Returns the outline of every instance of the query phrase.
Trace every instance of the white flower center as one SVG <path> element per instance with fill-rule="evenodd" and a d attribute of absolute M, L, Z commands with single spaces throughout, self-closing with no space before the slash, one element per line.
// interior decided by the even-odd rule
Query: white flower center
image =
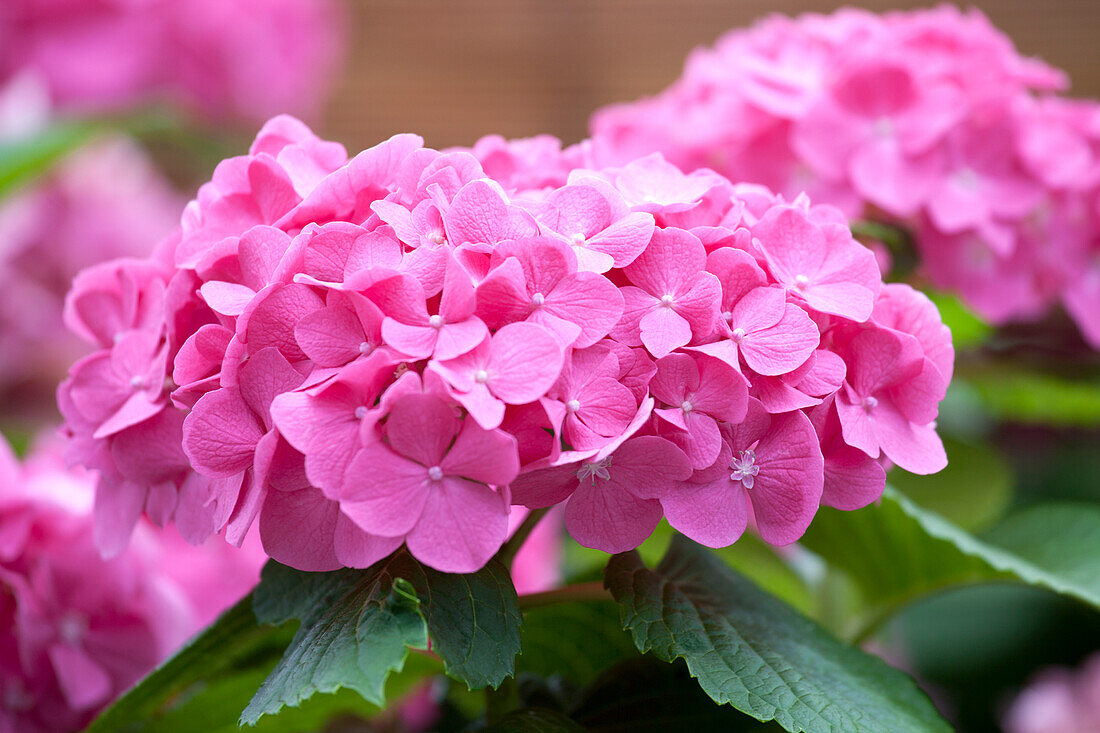
<path fill-rule="evenodd" d="M 436 465 L 429 468 L 428 471 L 429 478 L 433 481 L 439 481 L 444 477 L 443 471 L 440 466 Z"/>
<path fill-rule="evenodd" d="M 487 370 L 483 369 L 477 369 L 474 374 L 474 381 L 480 384 L 484 384 L 488 381 L 489 377 Z"/>
<path fill-rule="evenodd" d="M 581 407 L 581 403 L 576 399 L 569 399 L 566 404 L 567 410 L 570 412 L 577 412 Z"/>
<path fill-rule="evenodd" d="M 371 353 L 373 347 L 366 341 L 364 341 L 359 344 L 358 350 L 361 355 L 367 355 Z"/>
<path fill-rule="evenodd" d="M 666 294 L 661 297 L 660 302 L 661 307 L 671 308 L 674 304 L 674 296 L 670 294 Z"/>
<path fill-rule="evenodd" d="M 895 127 L 892 120 L 886 117 L 881 117 L 874 124 L 874 132 L 878 137 L 885 138 L 893 136 Z"/>
<path fill-rule="evenodd" d="M 427 235 L 427 239 L 431 242 L 437 245 L 441 245 L 445 240 L 443 234 L 439 230 L 434 230 Z"/>
<path fill-rule="evenodd" d="M 685 399 L 681 404 L 680 408 L 685 414 L 689 413 L 693 410 L 693 406 L 691 402 Z"/>
<path fill-rule="evenodd" d="M 979 187 L 980 180 L 978 174 L 972 169 L 968 167 L 964 167 L 956 172 L 955 177 L 955 181 L 958 186 L 969 191 L 973 191 Z"/>
<path fill-rule="evenodd" d="M 597 478 L 604 480 L 609 480 L 610 476 L 609 469 L 612 459 L 612 455 L 598 462 L 589 462 L 583 463 L 577 471 L 577 477 L 582 482 L 588 479 L 594 484 Z"/>
<path fill-rule="evenodd" d="M 736 343 L 740 343 L 744 338 L 746 334 L 745 330 L 740 327 L 733 329 L 731 336 L 731 339 Z"/>
<path fill-rule="evenodd" d="M 535 293 L 532 297 L 531 301 L 533 307 L 537 308 L 542 306 L 545 302 L 545 296 L 541 293 Z"/>
<path fill-rule="evenodd" d="M 863 399 L 862 404 L 864 411 L 869 413 L 877 407 L 878 401 L 874 396 L 868 396 Z"/>
<path fill-rule="evenodd" d="M 794 278 L 795 286 L 800 290 L 804 290 L 809 284 L 809 279 L 806 275 L 800 274 Z"/>
<path fill-rule="evenodd" d="M 583 246 L 586 242 L 586 236 L 582 233 L 574 233 L 571 238 L 572 242 L 575 246 Z"/>
<path fill-rule="evenodd" d="M 740 458 L 735 457 L 731 459 L 730 466 L 732 470 L 729 478 L 733 481 L 740 481 L 745 489 L 753 489 L 755 478 L 759 473 L 759 466 L 755 464 L 755 456 L 754 451 L 750 450 L 740 451 Z"/>
<path fill-rule="evenodd" d="M 721 315 L 724 321 L 728 324 L 732 322 L 733 315 L 731 311 L 723 311 Z"/>
<path fill-rule="evenodd" d="M 368 410 L 366 406 L 358 406 L 354 411 L 354 417 L 358 420 L 362 420 L 367 416 Z"/>
<path fill-rule="evenodd" d="M 433 328 L 438 329 L 442 328 L 443 324 L 443 318 L 439 315 L 431 315 L 429 318 L 429 325 Z"/>
<path fill-rule="evenodd" d="M 144 376 L 140 375 L 135 375 L 130 378 L 129 383 L 132 388 L 139 390 L 146 388 L 146 380 Z"/>
<path fill-rule="evenodd" d="M 75 612 L 68 612 L 59 619 L 57 626 L 58 637 L 69 644 L 77 645 L 82 641 L 88 630 L 88 620 L 83 616 Z"/>

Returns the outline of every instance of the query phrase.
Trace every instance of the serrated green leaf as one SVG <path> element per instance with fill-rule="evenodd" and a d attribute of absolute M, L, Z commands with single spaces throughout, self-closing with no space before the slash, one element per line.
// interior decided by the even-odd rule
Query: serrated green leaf
<path fill-rule="evenodd" d="M 325 573 L 306 573 L 270 561 L 254 594 L 256 617 L 263 623 L 281 623 L 296 617 L 302 623 L 283 657 L 242 714 L 241 721 L 252 725 L 262 716 L 299 703 L 317 692 L 334 692 L 341 688 L 351 688 L 379 707 L 385 704 L 385 683 L 390 674 L 402 670 L 409 648 L 426 649 L 430 636 L 432 651 L 442 659 L 447 674 L 466 683 L 472 689 L 497 684 L 513 674 L 521 621 L 516 594 L 507 570 L 494 560 L 475 574 L 444 574 L 422 565 L 402 550 L 366 570 L 347 569 Z"/>
<path fill-rule="evenodd" d="M 1066 595 L 1100 607 L 1100 506 L 1076 505 L 1055 510 L 1039 507 L 1009 518 L 1002 528 L 996 528 L 981 540 L 935 514 L 921 508 L 889 486 L 880 502 L 851 513 L 822 508 L 801 541 L 803 545 L 846 573 L 860 588 L 867 614 L 854 625 L 866 629 L 903 604 L 943 588 L 970 583 L 1006 580 L 1025 583 Z"/>
<path fill-rule="evenodd" d="M 621 661 L 638 655 L 629 634 L 623 630 L 618 607 L 609 598 L 605 601 L 582 601 L 555 604 L 528 609 L 524 614 L 524 625 L 522 635 L 522 652 L 517 661 L 518 670 L 546 677 L 558 675 L 577 685 L 585 685 L 607 668 Z"/>
<path fill-rule="evenodd" d="M 484 568 L 473 574 L 449 574 L 440 572 L 416 563 L 403 577 L 409 581 L 421 599 L 434 652 L 443 660 L 447 674 L 467 684 L 470 689 L 499 686 L 504 679 L 514 675 L 516 655 L 520 652 L 520 631 L 523 620 L 520 612 L 517 595 L 508 570 L 496 560 L 491 560 Z"/>
<path fill-rule="evenodd" d="M 789 731 L 949 731 L 929 700 L 907 676 L 877 658 L 838 641 L 815 624 L 727 567 L 712 553 L 678 536 L 656 569 L 648 569 L 635 552 L 615 556 L 607 567 L 606 584 L 622 608 L 624 626 L 630 629 L 638 648 L 668 662 L 682 656 L 705 692 L 719 704 L 729 704 L 761 721 L 774 720 Z"/>
<path fill-rule="evenodd" d="M 317 692 L 332 693 L 342 688 L 351 688 L 379 707 L 385 705 L 385 681 L 391 672 L 402 670 L 409 647 L 427 649 L 428 636 L 419 601 L 394 588 L 395 572 L 404 567 L 407 557 L 399 552 L 364 571 L 348 569 L 322 573 L 301 572 L 270 560 L 263 570 L 260 584 L 254 592 L 254 611 L 259 622 L 281 624 L 294 617 L 302 623 L 279 663 L 265 680 L 241 715 L 241 723 L 255 724 L 262 715 L 277 713 L 283 706 L 296 706 Z"/>

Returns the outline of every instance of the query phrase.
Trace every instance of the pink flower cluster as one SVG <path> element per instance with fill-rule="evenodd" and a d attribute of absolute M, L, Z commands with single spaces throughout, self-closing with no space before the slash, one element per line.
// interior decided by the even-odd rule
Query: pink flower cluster
<path fill-rule="evenodd" d="M 1093 733 L 1100 730 L 1100 654 L 1092 654 L 1077 670 L 1058 667 L 1044 670 L 1029 684 L 1013 702 L 1003 722 L 1006 733 Z"/>
<path fill-rule="evenodd" d="M 91 513 L 94 486 L 88 472 L 67 471 L 54 450 L 37 451 L 22 466 L 0 438 L 0 732 L 46 732 L 80 730 L 97 711 L 130 686 L 222 610 L 243 596 L 256 583 L 264 556 L 255 542 L 240 551 L 216 540 L 199 547 L 190 546 L 171 533 L 154 531 L 147 523 L 140 526 L 128 551 L 110 560 L 102 560 L 93 543 Z"/>
<path fill-rule="evenodd" d="M 0 14 L 0 83 L 23 71 L 35 75 L 47 86 L 52 103 L 65 112 L 100 112 L 156 101 L 176 102 L 211 116 L 261 120 L 280 111 L 314 114 L 343 45 L 338 0 L 84 0 L 6 0 Z"/>
<path fill-rule="evenodd" d="M 120 261 L 91 268 L 78 277 L 68 299 L 68 323 L 100 349 L 75 365 L 59 392 L 73 459 L 102 472 L 97 502 L 101 543 L 117 551 L 142 511 L 161 524 L 171 518 L 193 542 L 220 530 L 237 543 L 255 522 L 271 557 L 304 570 L 367 566 L 404 544 L 417 559 L 444 572 L 477 570 L 499 549 L 508 531 L 510 504 L 535 508 L 564 503 L 566 528 L 584 545 L 612 552 L 633 548 L 648 536 L 664 514 L 681 532 L 712 546 L 732 544 L 753 517 L 764 540 L 783 545 L 799 538 L 822 502 L 849 510 L 873 501 L 883 489 L 886 460 L 920 474 L 939 470 L 947 461 L 933 425 L 954 364 L 950 335 L 929 300 L 905 285 L 882 286 L 873 254 L 854 240 L 840 211 L 798 198 L 789 203 L 756 186 L 736 186 L 711 171 L 686 175 L 656 155 L 616 168 L 573 168 L 557 186 L 565 160 L 584 160 L 586 151 L 527 141 L 477 151 L 536 187 L 502 186 L 470 152 L 428 150 L 415 135 L 399 135 L 352 158 L 290 117 L 267 123 L 247 155 L 223 161 L 184 212 L 181 231 L 147 260 Z M 545 156 L 552 171 L 539 178 L 532 161 Z"/>
<path fill-rule="evenodd" d="M 828 16 L 770 17 L 748 29 L 729 32 L 712 47 L 691 53 L 681 78 L 657 97 L 602 109 L 592 119 L 593 138 L 607 163 L 622 162 L 656 150 L 686 171 L 707 165 L 736 180 L 757 182 L 789 196 L 805 190 L 815 201 L 837 205 L 848 215 L 899 223 L 913 233 L 925 273 L 937 286 L 957 290 L 974 309 L 993 322 L 1038 315 L 1059 298 L 1092 344 L 1100 349 L 1100 105 L 1069 100 L 1052 94 L 1067 84 L 1062 72 L 1020 55 L 980 12 L 947 7 L 879 15 L 847 8 Z"/>

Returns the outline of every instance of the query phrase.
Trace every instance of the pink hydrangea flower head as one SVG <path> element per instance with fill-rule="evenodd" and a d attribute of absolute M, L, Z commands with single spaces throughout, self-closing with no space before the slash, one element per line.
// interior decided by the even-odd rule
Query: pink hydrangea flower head
<path fill-rule="evenodd" d="M 697 49 L 687 57 L 681 77 L 659 95 L 597 111 L 589 124 L 593 137 L 587 146 L 599 161 L 633 167 L 625 179 L 632 203 L 643 200 L 646 185 L 660 202 L 669 197 L 646 182 L 668 163 L 703 176 L 713 169 L 733 180 L 766 186 L 793 202 L 805 192 L 816 203 L 837 206 L 849 217 L 879 221 L 907 232 L 918 253 L 921 273 L 939 288 L 957 292 L 978 314 L 995 323 L 1039 318 L 1055 303 L 1061 302 L 1091 346 L 1100 345 L 1100 257 L 1096 256 L 1100 218 L 1096 214 L 1100 105 L 1059 96 L 1069 85 L 1065 73 L 1024 55 L 979 11 L 943 6 L 881 14 L 841 9 L 829 15 L 772 16 L 724 35 L 712 47 Z M 794 215 L 775 212 L 758 233 L 755 223 L 769 215 L 752 207 L 752 218 L 744 222 L 760 241 L 771 276 L 790 289 L 800 275 L 808 294 L 814 283 L 812 251 L 785 246 L 782 232 L 792 232 Z M 817 311 L 863 320 L 876 293 L 858 292 L 852 286 L 872 286 L 868 265 L 845 266 L 840 270 L 853 276 L 843 297 L 827 272 L 831 303 L 807 294 L 804 302 Z M 700 232 L 674 217 L 695 217 L 700 206 L 685 212 L 653 209 L 664 221 Z M 855 255 L 860 250 L 843 245 L 849 235 L 838 231 L 831 245 Z M 843 261 L 844 255 L 830 254 L 829 268 Z"/>
<path fill-rule="evenodd" d="M 69 301 L 68 320 L 98 350 L 76 363 L 58 393 L 73 461 L 97 470 L 97 537 L 101 548 L 118 554 L 143 514 L 158 524 L 172 523 L 195 545 L 216 532 L 238 545 L 257 533 L 269 557 L 306 571 L 368 566 L 404 545 L 422 563 L 447 572 L 474 572 L 497 552 L 523 509 L 561 505 L 566 531 L 586 545 L 615 553 L 638 546 L 665 514 L 680 530 L 709 545 L 733 542 L 752 521 L 767 541 L 785 545 L 801 536 L 820 502 L 853 509 L 882 492 L 882 454 L 907 469 L 936 470 L 934 420 L 954 362 L 950 339 L 931 303 L 904 286 L 883 287 L 873 254 L 852 239 L 842 212 L 798 198 L 791 203 L 758 186 L 735 185 L 709 170 L 688 175 L 657 155 L 604 168 L 593 145 L 567 150 L 483 143 L 480 151 L 434 151 L 413 135 L 398 135 L 351 158 L 292 118 L 278 117 L 264 126 L 248 154 L 223 162 L 184 211 L 180 235 L 167 240 L 147 259 L 103 264 L 78 277 Z M 869 418 L 851 412 L 870 399 L 881 405 Z"/>
<path fill-rule="evenodd" d="M 192 634 L 241 597 L 257 582 L 264 556 L 255 542 L 240 551 L 216 539 L 197 548 L 187 544 L 172 530 L 157 530 L 147 523 L 141 524 L 129 549 L 110 559 L 103 559 L 94 547 L 92 509 L 94 485 L 90 472 L 65 469 L 55 445 L 40 446 L 20 465 L 5 442 L 0 441 L 0 605 L 4 625 L 0 631 L 0 696 L 0 728 L 23 731 L 75 730 L 89 723 L 94 714 L 144 675 Z M 214 588 L 208 583 L 212 573 L 219 578 Z"/>

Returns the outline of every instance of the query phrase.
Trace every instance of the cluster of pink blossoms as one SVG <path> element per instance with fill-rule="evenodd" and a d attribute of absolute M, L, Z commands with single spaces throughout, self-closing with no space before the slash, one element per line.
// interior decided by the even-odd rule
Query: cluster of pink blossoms
<path fill-rule="evenodd" d="M 153 101 L 172 101 L 210 116 L 261 120 L 282 110 L 312 115 L 321 101 L 325 85 L 318 82 L 330 76 L 342 46 L 340 27 L 341 8 L 337 0 L 5 0 L 0 11 L 0 84 L 20 73 L 32 74 L 44 84 L 54 105 L 66 113 L 111 111 Z"/>
<path fill-rule="evenodd" d="M 159 524 L 171 519 L 192 542 L 220 531 L 239 543 L 255 522 L 269 556 L 305 571 L 367 566 L 404 544 L 421 562 L 446 572 L 481 568 L 507 537 L 510 507 L 563 505 L 567 529 L 580 543 L 613 553 L 636 547 L 664 516 L 686 535 L 713 547 L 734 543 L 752 518 L 763 539 L 780 545 L 799 539 L 821 503 L 852 510 L 879 497 L 888 461 L 919 474 L 938 471 L 947 461 L 933 425 L 954 365 L 950 335 L 929 300 L 905 285 L 882 285 L 873 254 L 853 239 L 840 211 L 799 198 L 789 203 L 756 186 L 736 186 L 711 171 L 686 175 L 656 155 L 616 168 L 585 168 L 586 147 L 564 151 L 550 141 L 484 141 L 474 151 L 435 152 L 414 135 L 398 135 L 349 159 L 341 145 L 320 140 L 294 118 L 278 117 L 266 124 L 247 155 L 223 161 L 184 212 L 181 230 L 147 260 L 122 260 L 89 269 L 77 278 L 67 304 L 68 323 L 100 349 L 75 365 L 58 393 L 74 460 L 101 472 L 97 500 L 99 541 L 117 552 L 142 511 Z M 493 161 L 505 183 L 489 178 L 479 158 Z"/>
<path fill-rule="evenodd" d="M 1100 653 L 1094 653 L 1076 669 L 1057 667 L 1045 669 L 1038 674 L 1012 703 L 1003 722 L 1006 733 L 1093 733 L 1100 729 Z"/>
<path fill-rule="evenodd" d="M 1067 85 L 1062 72 L 1023 56 L 978 12 L 946 7 L 881 15 L 847 8 L 828 16 L 774 17 L 722 37 L 713 48 L 696 50 L 688 59 L 681 79 L 656 97 L 600 110 L 592 120 L 593 137 L 605 163 L 621 162 L 657 150 L 685 170 L 709 166 L 736 180 L 760 183 L 789 196 L 805 190 L 817 202 L 836 204 L 848 215 L 899 223 L 913 233 L 925 273 L 937 286 L 955 290 L 983 316 L 995 322 L 1038 315 L 1060 299 L 1091 344 L 1100 348 L 1100 105 L 1070 100 L 1053 94 Z"/>
<path fill-rule="evenodd" d="M 3 733 L 78 730 L 88 723 L 96 712 L 130 686 L 220 612 L 243 596 L 257 581 L 264 555 L 255 541 L 239 551 L 215 539 L 199 547 L 191 547 L 173 532 L 158 532 L 146 523 L 139 527 L 128 551 L 110 560 L 101 559 L 92 537 L 93 482 L 88 472 L 66 470 L 57 451 L 50 447 L 38 450 L 21 465 L 0 438 L 0 729 Z"/>

